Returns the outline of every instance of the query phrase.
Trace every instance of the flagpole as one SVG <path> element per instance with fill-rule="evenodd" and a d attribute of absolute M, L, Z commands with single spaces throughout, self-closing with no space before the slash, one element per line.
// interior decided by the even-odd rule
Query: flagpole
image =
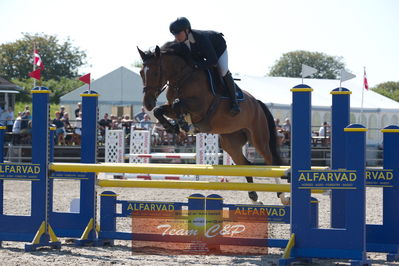
<path fill-rule="evenodd" d="M 36 49 L 35 42 L 33 42 L 33 49 L 34 47 L 33 52 L 33 71 L 37 70 L 36 69 L 35 58 L 35 51 Z M 36 87 L 36 79 L 34 79 L 34 86 L 32 87 Z"/>
<path fill-rule="evenodd" d="M 364 92 L 365 88 L 364 79 L 364 75 L 363 77 L 363 81 L 362 92 L 361 103 L 360 118 L 363 116 L 361 116 L 363 112 L 363 108 Z M 365 66 L 364 68 L 364 74 L 365 72 Z"/>

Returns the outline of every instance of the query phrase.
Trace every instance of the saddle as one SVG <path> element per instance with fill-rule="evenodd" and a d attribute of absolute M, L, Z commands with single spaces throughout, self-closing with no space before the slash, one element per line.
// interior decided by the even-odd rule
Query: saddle
<path fill-rule="evenodd" d="M 205 116 L 202 120 L 195 123 L 193 123 L 196 132 L 210 132 L 211 128 L 209 122 L 215 111 L 217 106 L 220 101 L 230 101 L 230 97 L 228 96 L 228 92 L 225 83 L 223 79 L 219 74 L 216 68 L 208 69 L 207 68 L 206 72 L 208 79 L 209 85 L 211 92 L 215 97 Z M 244 94 L 236 83 L 236 92 L 237 102 L 241 102 L 245 100 Z"/>
<path fill-rule="evenodd" d="M 211 92 L 214 96 L 220 96 L 222 101 L 223 100 L 229 100 L 230 97 L 229 97 L 226 85 L 223 79 L 220 75 L 216 67 L 214 67 L 214 68 L 206 70 Z M 239 102 L 244 101 L 244 95 L 240 87 L 235 82 L 236 89 L 236 93 L 237 101 Z"/>

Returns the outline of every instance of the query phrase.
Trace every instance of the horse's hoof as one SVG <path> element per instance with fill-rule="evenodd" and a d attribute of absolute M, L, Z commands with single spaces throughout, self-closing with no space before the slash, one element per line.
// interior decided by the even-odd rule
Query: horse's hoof
<path fill-rule="evenodd" d="M 173 134 L 177 134 L 181 131 L 180 130 L 178 125 L 168 125 L 170 126 L 166 126 L 165 129 L 167 133 Z"/>
<path fill-rule="evenodd" d="M 173 127 L 175 135 L 176 134 L 180 133 L 180 129 L 178 125 L 174 125 Z"/>
<path fill-rule="evenodd" d="M 251 200 L 256 202 L 257 200 L 258 202 L 258 196 L 256 192 L 255 191 L 252 191 L 248 192 L 249 197 Z"/>
<path fill-rule="evenodd" d="M 185 124 L 182 126 L 181 125 L 182 129 L 186 132 L 189 132 L 190 131 L 190 127 L 187 123 Z"/>
<path fill-rule="evenodd" d="M 281 198 L 281 200 L 282 204 L 286 206 L 290 205 L 290 197 L 283 197 L 285 198 Z"/>

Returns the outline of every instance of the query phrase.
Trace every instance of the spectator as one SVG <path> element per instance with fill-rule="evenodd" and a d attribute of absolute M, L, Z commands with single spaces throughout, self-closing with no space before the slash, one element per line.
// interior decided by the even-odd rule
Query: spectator
<path fill-rule="evenodd" d="M 141 109 L 141 112 L 135 115 L 134 118 L 136 121 L 136 122 L 140 122 L 144 119 L 145 113 L 146 115 L 145 110 L 143 106 Z"/>
<path fill-rule="evenodd" d="M 143 119 L 140 122 L 140 126 L 142 129 L 149 130 L 151 129 L 151 123 L 152 125 L 150 118 L 151 117 L 147 114 L 145 114 Z"/>
<path fill-rule="evenodd" d="M 21 116 L 24 116 L 26 112 L 29 112 L 30 115 L 30 109 L 29 105 L 26 105 L 24 110 L 21 114 Z M 31 119 L 31 117 L 28 118 Z"/>
<path fill-rule="evenodd" d="M 164 140 L 165 130 L 161 123 L 158 121 L 157 121 L 152 130 L 152 132 L 151 134 L 153 138 L 153 142 L 156 146 L 157 145 L 163 144 Z"/>
<path fill-rule="evenodd" d="M 60 114 L 60 118 L 63 118 L 65 111 L 65 107 L 64 106 L 60 106 L 60 112 L 59 110 Z"/>
<path fill-rule="evenodd" d="M 7 127 L 7 132 L 12 132 L 12 127 L 14 123 L 14 112 L 12 109 L 12 107 L 8 107 L 0 116 L 0 120 L 2 125 Z"/>
<path fill-rule="evenodd" d="M 72 140 L 73 128 L 70 122 L 69 118 L 69 114 L 68 112 L 64 112 L 64 114 L 61 120 L 64 124 L 65 132 L 65 143 L 69 145 L 73 144 L 72 143 Z"/>
<path fill-rule="evenodd" d="M 72 142 L 76 145 L 80 145 L 81 141 L 81 137 L 82 119 L 82 112 L 79 112 L 75 122 L 74 127 Z"/>
<path fill-rule="evenodd" d="M 19 134 L 21 130 L 21 126 L 22 112 L 20 112 L 15 120 L 13 124 L 12 133 L 15 134 Z"/>
<path fill-rule="evenodd" d="M 56 111 L 54 120 L 52 122 L 53 126 L 54 124 L 56 128 L 55 136 L 57 145 L 64 145 L 65 143 L 65 137 L 66 133 L 64 124 L 62 120 L 61 121 L 61 116 L 60 111 Z"/>
<path fill-rule="evenodd" d="M 289 118 L 285 118 L 284 124 L 282 126 L 283 133 L 285 138 L 285 140 L 284 144 L 290 144 L 291 136 L 291 126 Z"/>
<path fill-rule="evenodd" d="M 327 138 L 328 135 L 329 137 L 329 124 L 325 121 L 319 129 L 319 136 L 321 136 Z"/>
<path fill-rule="evenodd" d="M 66 132 L 72 132 L 73 130 L 72 126 L 69 119 L 69 113 L 65 112 L 63 116 L 62 118 L 61 116 L 61 120 L 64 124 L 64 126 L 66 130 Z"/>
<path fill-rule="evenodd" d="M 30 112 L 29 110 L 24 110 L 26 111 L 22 114 L 21 119 L 20 132 L 21 134 L 23 133 L 27 133 L 25 132 L 29 131 L 29 122 L 31 117 Z"/>
<path fill-rule="evenodd" d="M 99 121 L 99 127 L 101 135 L 102 136 L 104 137 L 105 136 L 105 132 L 106 128 L 111 129 L 112 124 L 112 120 L 109 117 L 108 113 L 105 113 L 103 118 Z"/>
<path fill-rule="evenodd" d="M 122 123 L 122 128 L 124 128 L 125 132 L 126 135 L 130 134 L 132 123 L 133 121 L 131 120 L 129 115 L 124 115 L 121 121 Z"/>
<path fill-rule="evenodd" d="M 77 105 L 77 107 L 74 112 L 75 114 L 75 118 L 78 118 L 79 117 L 79 113 L 83 112 L 82 111 L 81 106 L 82 108 L 81 103 L 82 102 L 78 102 Z"/>
<path fill-rule="evenodd" d="M 32 120 L 28 120 L 28 122 L 27 127 L 21 130 L 20 135 L 20 142 L 23 144 L 27 144 L 31 143 L 32 127 Z"/>
<path fill-rule="evenodd" d="M 80 136 L 81 136 L 82 120 L 82 112 L 79 112 L 77 117 L 76 120 L 74 127 L 74 133 Z"/>
<path fill-rule="evenodd" d="M 117 130 L 115 129 L 121 129 L 122 127 L 121 122 L 121 118 L 114 115 L 110 115 L 112 116 L 110 118 L 112 122 L 111 125 L 111 129 Z"/>
<path fill-rule="evenodd" d="M 282 126 L 280 125 L 280 121 L 277 117 L 275 120 L 275 123 L 277 135 L 279 145 L 282 145 L 283 144 L 285 140 L 285 135 L 284 137 Z"/>

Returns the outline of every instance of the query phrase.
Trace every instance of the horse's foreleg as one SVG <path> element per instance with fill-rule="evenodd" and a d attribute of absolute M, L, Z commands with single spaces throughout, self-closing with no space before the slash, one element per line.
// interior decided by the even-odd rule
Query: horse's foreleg
<path fill-rule="evenodd" d="M 168 133 L 176 133 L 176 134 L 180 132 L 179 127 L 179 126 L 175 124 L 176 125 L 171 124 L 165 117 L 165 116 L 169 117 L 173 117 L 173 111 L 170 105 L 162 105 L 154 109 L 154 115 L 162 125 Z"/>
<path fill-rule="evenodd" d="M 187 107 L 184 102 L 184 101 L 180 99 L 177 99 L 173 102 L 172 107 L 172 108 L 174 112 L 176 115 L 176 119 L 178 124 L 185 132 L 189 132 L 190 131 L 190 127 L 186 120 L 184 118 L 183 114 L 187 113 Z"/>

